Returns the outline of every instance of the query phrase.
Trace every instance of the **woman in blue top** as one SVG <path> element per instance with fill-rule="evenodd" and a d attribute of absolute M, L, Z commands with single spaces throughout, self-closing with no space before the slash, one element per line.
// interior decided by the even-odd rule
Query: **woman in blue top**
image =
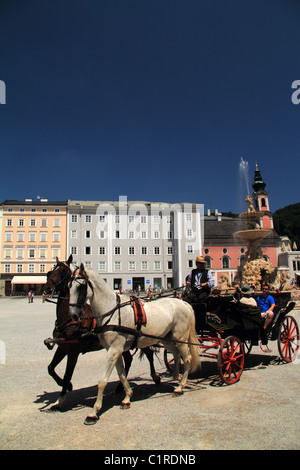
<path fill-rule="evenodd" d="M 268 284 L 264 284 L 263 287 L 263 291 L 261 295 L 257 297 L 256 301 L 258 306 L 261 310 L 261 314 L 263 319 L 265 319 L 264 328 L 266 329 L 269 325 L 271 322 L 274 315 L 273 311 L 275 306 L 275 301 L 273 297 L 269 294 L 269 288 L 270 288 Z"/>

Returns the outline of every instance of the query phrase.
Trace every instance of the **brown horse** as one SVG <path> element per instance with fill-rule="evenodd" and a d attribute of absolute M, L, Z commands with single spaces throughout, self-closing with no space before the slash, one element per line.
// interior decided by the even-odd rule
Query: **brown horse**
<path fill-rule="evenodd" d="M 72 386 L 71 379 L 78 360 L 79 354 L 104 349 L 100 343 L 97 335 L 93 335 L 91 331 L 93 327 L 93 318 L 90 306 L 87 304 L 83 315 L 77 320 L 70 319 L 69 314 L 69 291 L 68 284 L 72 275 L 71 265 L 72 261 L 72 254 L 65 263 L 56 259 L 56 265 L 53 270 L 47 273 L 47 282 L 43 289 L 43 295 L 47 296 L 52 292 L 58 293 L 55 327 L 53 333 L 53 339 L 48 338 L 44 342 L 48 349 L 53 349 L 55 343 L 58 346 L 51 362 L 48 367 L 48 372 L 53 378 L 58 385 L 62 387 L 60 396 L 51 409 L 56 410 L 60 409 L 65 400 L 67 391 L 72 391 Z M 160 377 L 155 371 L 153 358 L 154 352 L 152 348 L 144 348 L 142 351 L 149 360 L 151 375 L 156 384 L 160 384 Z M 59 377 L 55 371 L 56 366 L 67 356 L 67 363 L 65 373 L 63 378 Z M 126 374 L 128 374 L 129 369 L 132 362 L 132 357 L 131 352 L 127 351 L 123 353 Z M 123 388 L 120 383 L 115 392 L 122 392 Z"/>

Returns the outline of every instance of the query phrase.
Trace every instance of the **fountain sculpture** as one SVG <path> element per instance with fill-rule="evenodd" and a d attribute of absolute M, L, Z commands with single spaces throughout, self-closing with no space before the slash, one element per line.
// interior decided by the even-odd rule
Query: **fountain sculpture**
<path fill-rule="evenodd" d="M 273 229 L 265 229 L 261 227 L 260 220 L 265 213 L 254 209 L 252 198 L 248 193 L 245 201 L 248 206 L 247 212 L 241 213 L 240 216 L 242 219 L 246 220 L 247 224 L 246 229 L 234 233 L 234 237 L 243 241 L 247 247 L 246 257 L 246 261 L 243 266 L 240 266 L 236 281 L 240 284 L 246 283 L 260 290 L 262 281 L 270 282 L 270 276 L 275 270 L 268 261 L 265 260 L 262 255 L 261 246 L 262 241 L 272 233 Z M 246 179 L 248 192 L 249 194 L 249 185 L 247 179 L 248 163 L 241 158 L 240 171 Z"/>

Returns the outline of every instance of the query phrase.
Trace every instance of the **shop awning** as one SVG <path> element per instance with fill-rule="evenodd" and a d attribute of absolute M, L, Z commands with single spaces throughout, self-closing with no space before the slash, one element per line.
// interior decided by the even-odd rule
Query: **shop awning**
<path fill-rule="evenodd" d="M 47 277 L 45 276 L 14 276 L 11 281 L 12 284 L 45 284 L 47 281 Z"/>

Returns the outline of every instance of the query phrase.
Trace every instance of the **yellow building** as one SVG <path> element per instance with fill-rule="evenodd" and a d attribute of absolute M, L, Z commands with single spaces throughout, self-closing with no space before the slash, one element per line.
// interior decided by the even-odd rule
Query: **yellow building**
<path fill-rule="evenodd" d="M 41 287 L 46 281 L 46 273 L 55 265 L 56 257 L 66 260 L 67 208 L 67 201 L 61 201 L 50 202 L 45 197 L 38 200 L 25 199 L 25 201 L 7 200 L 1 204 L 2 214 L 2 221 L 0 275 L 0 295 L 7 295 L 14 294 L 18 295 L 27 294 L 29 290 L 39 293 Z"/>

